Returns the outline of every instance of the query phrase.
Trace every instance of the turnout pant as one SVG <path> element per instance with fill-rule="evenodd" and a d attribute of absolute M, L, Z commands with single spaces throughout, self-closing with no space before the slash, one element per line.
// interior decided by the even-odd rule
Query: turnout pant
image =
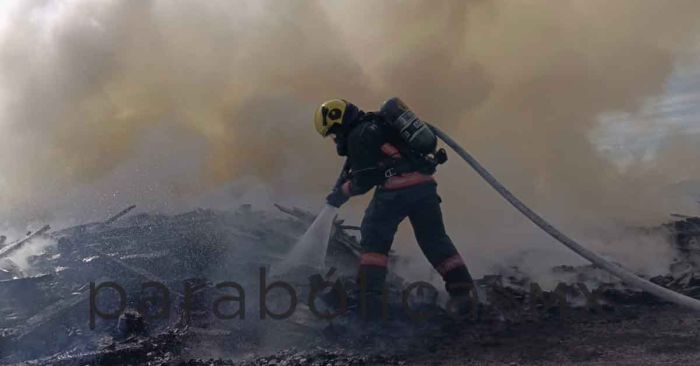
<path fill-rule="evenodd" d="M 440 204 L 441 200 L 437 192 L 437 183 L 429 182 L 397 190 L 385 190 L 378 188 L 375 192 L 373 198 L 366 211 L 361 226 L 361 246 L 363 251 L 359 270 L 360 279 L 364 282 L 366 292 L 369 296 L 381 294 L 387 272 L 388 256 L 398 225 L 408 216 L 417 241 L 426 258 L 443 278 L 447 292 L 454 297 L 468 295 L 472 284 L 472 279 L 462 259 L 445 230 Z"/>

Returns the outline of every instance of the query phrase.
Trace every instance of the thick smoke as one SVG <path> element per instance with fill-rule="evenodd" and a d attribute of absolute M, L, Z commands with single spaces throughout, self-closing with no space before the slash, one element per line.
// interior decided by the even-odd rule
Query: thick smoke
<path fill-rule="evenodd" d="M 421 116 L 445 128 L 529 204 L 580 238 L 601 238 L 596 228 L 612 223 L 623 226 L 659 223 L 668 208 L 658 189 L 671 183 L 700 178 L 697 143 L 675 134 L 663 142 L 655 159 L 641 159 L 622 169 L 595 147 L 591 137 L 598 130 L 601 114 L 615 112 L 635 114 L 649 98 L 662 94 L 668 78 L 686 50 L 698 41 L 700 2 L 678 0 L 671 5 L 660 1 L 478 1 L 388 1 L 384 2 L 236 1 L 179 2 L 161 1 L 24 1 L 5 4 L 0 27 L 0 172 L 0 215 L 11 223 L 72 217 L 77 220 L 92 218 L 134 202 L 146 208 L 178 209 L 205 202 L 213 194 L 217 203 L 243 195 L 250 186 L 278 198 L 318 203 L 335 179 L 340 163 L 328 141 L 320 140 L 311 127 L 312 108 L 325 99 L 342 97 L 373 110 L 388 96 L 399 95 Z M 454 157 L 439 175 L 446 214 L 454 238 L 467 257 L 496 260 L 516 248 L 535 249 L 555 246 L 503 203 Z M 356 216 L 363 201 L 350 205 Z"/>

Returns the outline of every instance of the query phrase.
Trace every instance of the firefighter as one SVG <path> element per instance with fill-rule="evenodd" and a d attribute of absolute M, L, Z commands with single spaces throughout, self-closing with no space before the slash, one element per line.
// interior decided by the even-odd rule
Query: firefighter
<path fill-rule="evenodd" d="M 457 299 L 462 304 L 468 303 L 469 293 L 472 287 L 472 278 L 463 260 L 445 230 L 434 173 L 437 163 L 416 153 L 400 136 L 397 130 L 386 122 L 386 116 L 379 112 L 364 112 L 353 104 L 341 99 L 333 99 L 322 104 L 315 112 L 315 128 L 322 137 L 333 137 L 338 155 L 347 157 L 342 171 L 333 189 L 326 199 L 328 204 L 340 208 L 350 197 L 363 194 L 376 187 L 374 194 L 361 223 L 361 243 L 362 252 L 358 274 L 365 287 L 367 299 L 366 307 L 375 312 L 387 275 L 388 255 L 399 224 L 408 216 L 420 248 L 431 264 L 443 278 L 446 290 L 453 299 Z"/>

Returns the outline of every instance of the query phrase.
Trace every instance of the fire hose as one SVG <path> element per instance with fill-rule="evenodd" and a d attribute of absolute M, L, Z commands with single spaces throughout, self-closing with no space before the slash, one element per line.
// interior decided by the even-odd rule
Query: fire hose
<path fill-rule="evenodd" d="M 468 164 L 495 190 L 508 202 L 536 225 L 559 242 L 597 266 L 602 268 L 619 278 L 626 284 L 641 289 L 662 299 L 700 312 L 700 300 L 681 294 L 658 285 L 640 277 L 619 265 L 608 261 L 599 255 L 587 249 L 560 231 L 527 206 L 515 196 L 473 157 L 456 142 L 435 126 L 429 125 L 436 135 L 464 160 Z"/>

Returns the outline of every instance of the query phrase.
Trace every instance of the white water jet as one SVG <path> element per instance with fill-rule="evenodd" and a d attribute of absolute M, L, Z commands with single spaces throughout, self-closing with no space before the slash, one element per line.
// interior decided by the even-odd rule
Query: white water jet
<path fill-rule="evenodd" d="M 273 273 L 282 274 L 296 267 L 304 266 L 319 270 L 325 269 L 325 260 L 333 223 L 339 208 L 326 204 L 314 221 L 303 235 L 299 239 L 292 249 L 282 261 L 273 269 Z"/>

